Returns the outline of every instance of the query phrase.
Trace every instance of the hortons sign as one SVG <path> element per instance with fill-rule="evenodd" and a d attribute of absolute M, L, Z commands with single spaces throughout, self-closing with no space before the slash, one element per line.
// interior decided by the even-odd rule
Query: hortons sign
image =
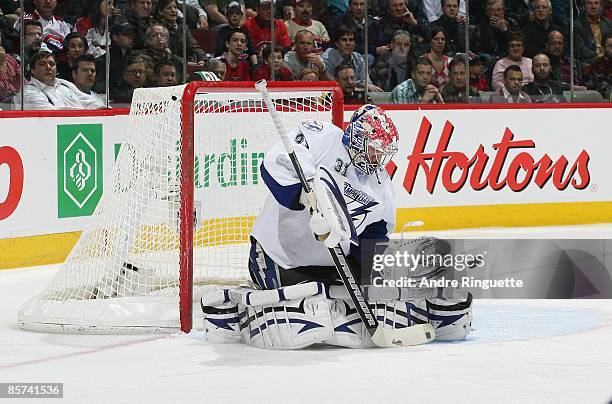
<path fill-rule="evenodd" d="M 406 192 L 412 194 L 420 173 L 424 176 L 426 192 L 433 194 L 439 182 L 446 192 L 455 193 L 467 186 L 474 191 L 481 191 L 487 188 L 496 191 L 506 188 L 514 192 L 523 191 L 532 184 L 541 189 L 547 186 L 563 191 L 569 187 L 582 191 L 589 186 L 591 178 L 589 170 L 590 155 L 585 149 L 581 150 L 574 159 L 562 155 L 553 158 L 547 153 L 537 152 L 536 141 L 526 138 L 518 138 L 510 128 L 506 127 L 501 139 L 490 146 L 490 153 L 483 144 L 479 144 L 472 153 L 448 150 L 455 127 L 450 121 L 446 121 L 434 151 L 425 152 L 433 125 L 423 116 L 411 153 L 407 157 L 408 162 L 402 184 Z M 398 168 L 392 161 L 386 169 L 393 175 Z"/>

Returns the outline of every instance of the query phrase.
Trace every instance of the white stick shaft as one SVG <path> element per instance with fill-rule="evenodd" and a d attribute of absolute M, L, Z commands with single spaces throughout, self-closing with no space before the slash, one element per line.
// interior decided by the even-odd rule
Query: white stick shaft
<path fill-rule="evenodd" d="M 267 89 L 267 84 L 266 80 L 259 80 L 255 85 L 256 89 L 261 93 L 263 99 L 267 106 L 272 119 L 277 130 L 283 142 L 284 146 L 288 153 L 294 153 L 294 148 L 293 144 L 289 138 L 285 129 L 284 125 L 276 108 L 271 98 Z"/>

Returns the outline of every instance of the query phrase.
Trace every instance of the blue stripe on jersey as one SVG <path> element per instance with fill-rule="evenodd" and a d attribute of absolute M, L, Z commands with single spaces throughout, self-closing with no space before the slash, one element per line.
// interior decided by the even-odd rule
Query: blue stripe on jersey
<path fill-rule="evenodd" d="M 299 183 L 284 186 L 278 183 L 267 170 L 263 162 L 260 167 L 260 172 L 264 182 L 278 203 L 288 209 L 295 210 L 303 210 L 304 206 L 297 202 L 302 188 L 301 183 Z"/>
<path fill-rule="evenodd" d="M 357 260 L 360 264 L 364 252 L 360 249 L 363 244 L 360 240 L 378 240 L 385 241 L 389 240 L 387 232 L 387 222 L 382 219 L 377 222 L 372 223 L 367 226 L 359 236 L 360 241 L 358 245 L 351 244 L 350 249 L 350 255 Z M 373 251 L 366 251 L 365 254 L 370 257 L 373 253 Z"/>

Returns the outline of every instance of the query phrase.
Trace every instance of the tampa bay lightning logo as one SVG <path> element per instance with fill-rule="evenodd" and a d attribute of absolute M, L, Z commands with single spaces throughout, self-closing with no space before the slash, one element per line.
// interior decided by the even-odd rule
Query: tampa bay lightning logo
<path fill-rule="evenodd" d="M 304 135 L 301 131 L 298 131 L 297 135 L 295 136 L 294 141 L 297 144 L 303 144 L 308 150 L 309 148 L 309 146 Z"/>
<path fill-rule="evenodd" d="M 302 124 L 303 127 L 311 131 L 315 131 L 318 132 L 322 131 L 323 127 L 323 123 L 316 121 L 303 121 Z"/>
<path fill-rule="evenodd" d="M 345 182 L 344 187 L 344 195 L 347 206 L 355 228 L 359 228 L 366 220 L 367 216 L 378 203 L 370 196 L 364 192 L 353 188 L 349 182 Z"/>

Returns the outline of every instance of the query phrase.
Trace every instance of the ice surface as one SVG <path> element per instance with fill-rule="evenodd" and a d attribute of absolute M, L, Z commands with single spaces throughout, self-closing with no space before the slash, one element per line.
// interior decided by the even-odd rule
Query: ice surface
<path fill-rule="evenodd" d="M 467 341 L 458 343 L 436 343 L 412 348 L 358 350 L 324 347 L 316 347 L 299 351 L 265 351 L 241 345 L 205 345 L 199 333 L 175 336 L 89 336 L 48 334 L 21 331 L 16 326 L 16 312 L 23 302 L 43 288 L 56 271 L 57 266 L 0 271 L 0 382 L 64 382 L 64 403 L 175 403 L 276 402 L 464 403 L 494 402 L 499 403 L 607 403 L 612 397 L 612 300 L 477 300 L 474 304 L 474 331 Z M 469 233 L 475 237 L 493 237 L 493 233 L 510 238 L 528 235 L 545 238 L 575 237 L 612 238 L 612 226 L 584 226 L 579 228 L 512 230 L 492 229 Z M 466 232 L 455 232 L 455 236 L 466 236 Z"/>

